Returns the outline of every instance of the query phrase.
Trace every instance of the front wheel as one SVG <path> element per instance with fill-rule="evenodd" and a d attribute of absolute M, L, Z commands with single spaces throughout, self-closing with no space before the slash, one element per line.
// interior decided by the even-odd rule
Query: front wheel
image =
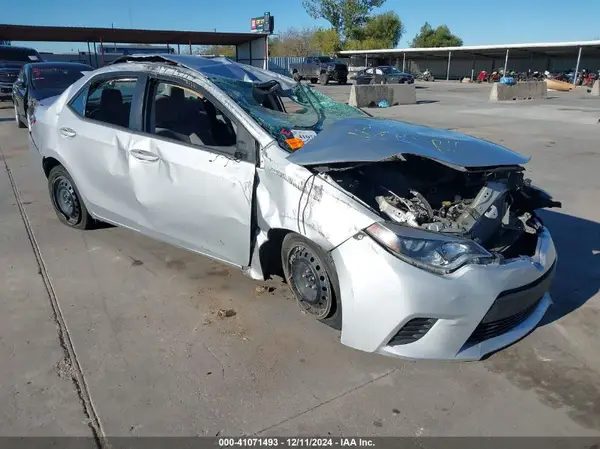
<path fill-rule="evenodd" d="M 25 128 L 26 126 L 21 120 L 18 113 L 18 109 L 16 103 L 14 106 L 14 112 L 15 122 L 19 129 L 20 128 Z"/>
<path fill-rule="evenodd" d="M 326 74 L 328 73 L 322 73 L 319 78 L 319 81 L 321 85 L 327 85 L 329 82 L 329 76 Z"/>
<path fill-rule="evenodd" d="M 67 226 L 83 230 L 92 228 L 94 220 L 88 212 L 74 183 L 70 175 L 63 166 L 59 165 L 51 169 L 48 178 L 48 186 L 51 199 L 53 205 L 56 213 L 60 221 Z"/>
<path fill-rule="evenodd" d="M 320 80 L 317 78 L 311 78 L 310 80 L 311 84 L 318 84 L 316 83 Z"/>
<path fill-rule="evenodd" d="M 305 311 L 324 323 L 336 329 L 341 329 L 342 321 L 342 312 L 337 275 L 332 259 L 317 245 L 305 238 L 295 233 L 291 233 L 285 236 L 282 245 L 282 264 L 285 278 L 300 307 Z"/>
<path fill-rule="evenodd" d="M 298 72 L 294 72 L 292 76 L 294 80 L 294 81 L 299 82 L 300 82 L 301 78 Z"/>

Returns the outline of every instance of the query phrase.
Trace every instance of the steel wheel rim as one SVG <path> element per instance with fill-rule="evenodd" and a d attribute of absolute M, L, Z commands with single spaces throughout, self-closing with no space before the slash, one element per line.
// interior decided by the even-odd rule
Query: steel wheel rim
<path fill-rule="evenodd" d="M 80 220 L 81 214 L 81 210 L 78 198 L 74 188 L 70 180 L 63 176 L 59 176 L 54 181 L 52 187 L 52 197 L 56 210 L 63 215 L 69 224 L 77 224 Z"/>
<path fill-rule="evenodd" d="M 320 319 L 326 318 L 330 313 L 333 301 L 330 280 L 323 263 L 317 255 L 309 248 L 303 245 L 296 245 L 290 251 L 287 263 L 287 267 L 289 275 L 289 283 L 302 309 Z"/>

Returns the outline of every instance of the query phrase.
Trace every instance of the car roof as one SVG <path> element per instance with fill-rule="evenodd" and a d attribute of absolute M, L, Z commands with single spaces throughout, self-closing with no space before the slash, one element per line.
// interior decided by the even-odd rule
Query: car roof
<path fill-rule="evenodd" d="M 41 68 L 47 67 L 56 68 L 66 68 L 93 69 L 90 65 L 78 62 L 73 62 L 51 61 L 47 61 L 43 62 L 29 63 L 30 67 Z"/>
<path fill-rule="evenodd" d="M 130 63 L 133 70 L 144 70 L 143 63 L 152 63 L 170 66 L 176 66 L 194 71 L 207 78 L 215 76 L 250 82 L 263 82 L 273 80 L 277 80 L 281 85 L 283 89 L 289 89 L 293 87 L 297 84 L 294 80 L 287 76 L 265 70 L 254 66 L 241 63 L 225 57 L 205 57 L 194 55 L 168 54 L 158 54 L 153 54 L 129 55 L 120 57 L 108 65 L 96 71 L 96 73 L 109 72 L 114 71 L 123 66 Z"/>

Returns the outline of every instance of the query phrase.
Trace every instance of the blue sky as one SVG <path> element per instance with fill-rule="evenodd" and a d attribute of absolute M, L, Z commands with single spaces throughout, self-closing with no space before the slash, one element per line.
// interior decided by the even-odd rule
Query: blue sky
<path fill-rule="evenodd" d="M 249 31 L 251 16 L 261 16 L 267 10 L 274 16 L 276 32 L 291 27 L 328 26 L 327 22 L 313 20 L 303 9 L 301 0 L 100 0 L 0 0 L 1 22 L 11 24 L 106 27 L 192 30 Z M 451 3 L 443 0 L 387 0 L 381 11 L 395 10 L 405 24 L 406 32 L 398 46 L 405 47 L 426 20 L 433 25 L 447 24 L 453 32 L 463 38 L 465 45 L 478 45 L 529 42 L 564 41 L 600 39 L 600 27 L 597 22 L 600 17 L 600 1 L 588 1 L 577 7 L 559 0 L 506 2 L 497 2 L 466 0 Z M 65 43 L 26 43 L 43 51 L 66 51 L 84 49 L 84 45 Z"/>

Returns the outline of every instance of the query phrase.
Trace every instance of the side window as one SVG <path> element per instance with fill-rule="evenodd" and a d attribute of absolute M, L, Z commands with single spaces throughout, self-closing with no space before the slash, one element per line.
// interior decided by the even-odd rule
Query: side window
<path fill-rule="evenodd" d="M 373 73 L 373 68 L 370 68 L 366 70 L 365 73 L 369 75 L 372 75 Z"/>
<path fill-rule="evenodd" d="M 129 121 L 132 101 L 135 90 L 137 79 L 128 77 L 126 78 L 106 79 L 92 83 L 87 90 L 87 97 L 85 100 L 84 117 L 110 124 L 125 127 L 129 127 Z"/>
<path fill-rule="evenodd" d="M 311 63 L 313 62 L 313 58 L 309 57 L 308 57 L 306 58 L 305 59 L 305 63 Z"/>
<path fill-rule="evenodd" d="M 177 85 L 164 82 L 156 82 L 152 90 L 149 122 L 147 131 L 158 136 L 202 147 L 214 147 L 220 150 L 234 155 L 237 149 L 236 125 L 221 111 L 200 93 Z"/>
<path fill-rule="evenodd" d="M 87 96 L 89 91 L 88 87 L 86 87 L 73 99 L 71 100 L 70 105 L 71 109 L 79 115 L 79 116 L 84 117 L 85 113 L 85 108 Z"/>
<path fill-rule="evenodd" d="M 383 75 L 383 71 L 380 69 L 376 69 L 376 74 L 379 75 Z"/>

